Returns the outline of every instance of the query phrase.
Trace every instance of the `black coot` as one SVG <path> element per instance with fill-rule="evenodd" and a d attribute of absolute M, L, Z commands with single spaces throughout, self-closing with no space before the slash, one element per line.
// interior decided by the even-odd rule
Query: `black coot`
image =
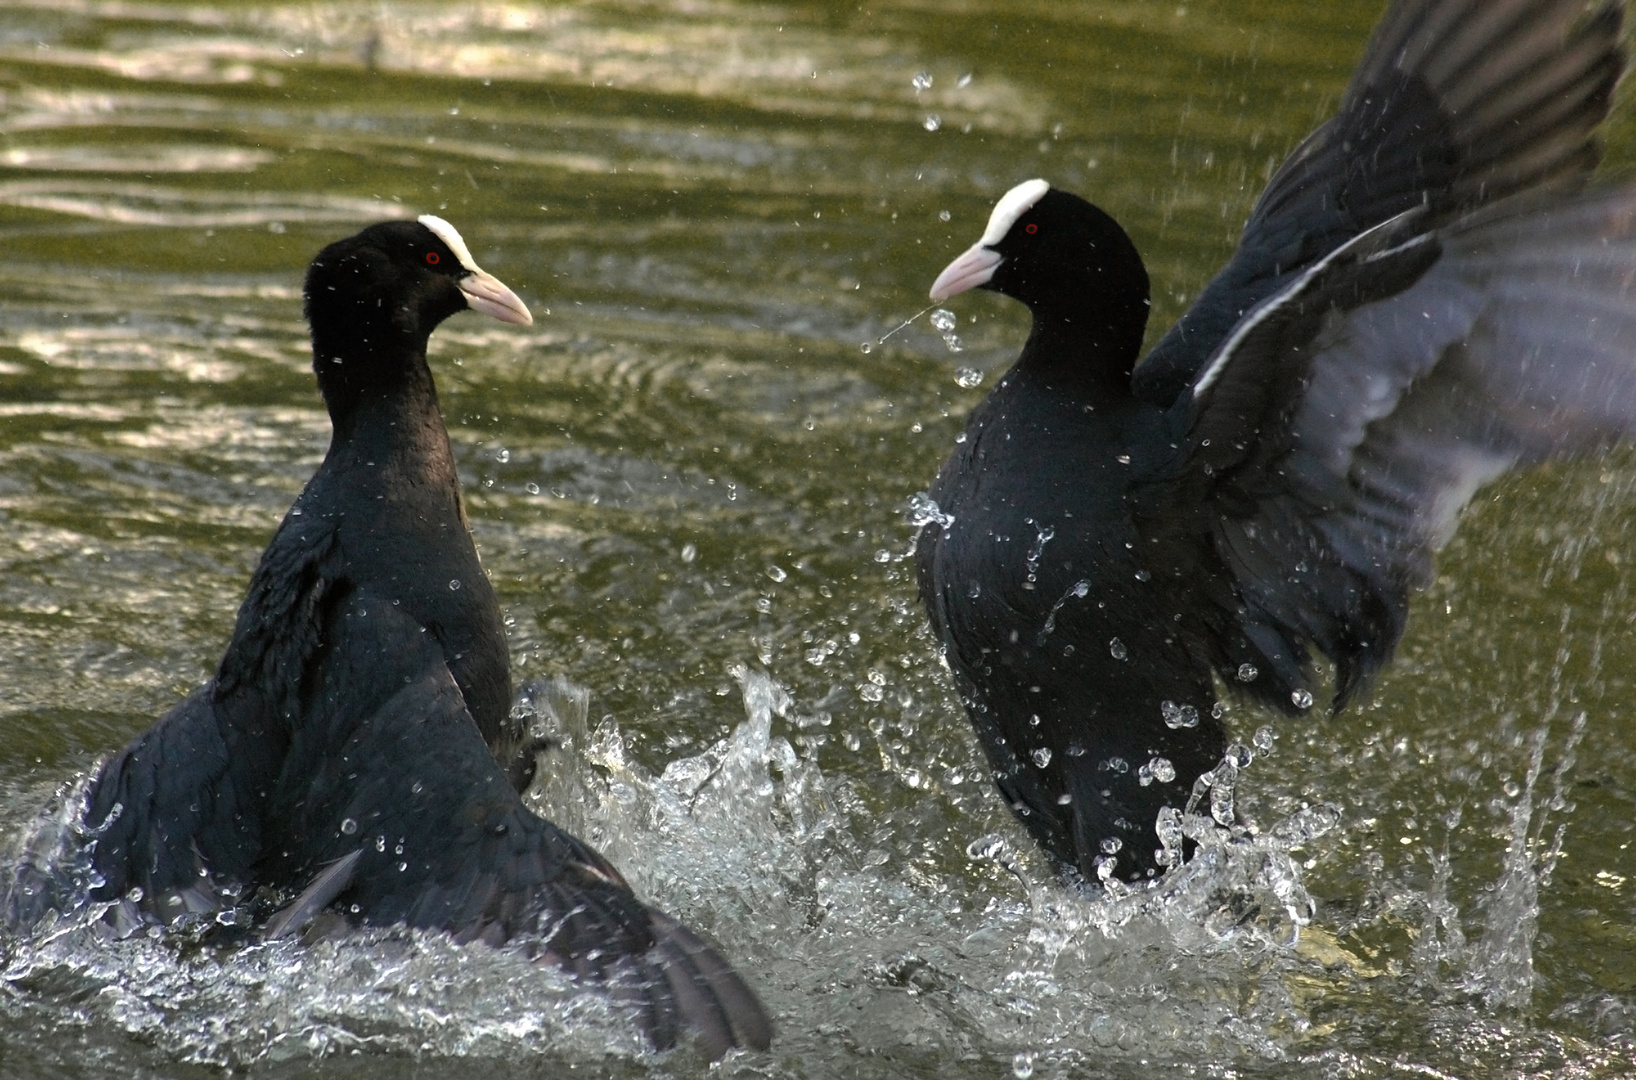
<path fill-rule="evenodd" d="M 1509 469 L 1559 454 L 1597 450 L 1636 433 L 1636 189 L 1583 190 L 1599 156 L 1592 138 L 1623 68 L 1619 3 L 1587 12 L 1581 0 L 1398 0 L 1378 28 L 1336 115 L 1294 150 L 1254 209 L 1233 259 L 1149 355 L 1137 364 L 1149 307 L 1147 274 L 1131 240 L 1105 212 L 1035 179 L 1002 197 L 981 240 L 946 269 L 931 290 L 934 301 L 980 286 L 1028 305 L 1034 324 L 1020 357 L 974 414 L 929 493 L 939 510 L 917 541 L 919 589 L 1003 796 L 1042 845 L 1087 876 L 1149 877 L 1176 857 L 1154 834 L 1160 810 L 1184 806 L 1195 778 L 1216 765 L 1225 751 L 1214 680 L 1293 715 L 1314 704 L 1313 650 L 1336 663 L 1336 709 L 1389 659 L 1403 629 L 1409 590 L 1428 581 L 1433 557 L 1475 489 Z"/>
<path fill-rule="evenodd" d="M 109 918 L 126 927 L 214 910 L 260 889 L 289 901 L 264 927 L 270 938 L 352 924 L 413 926 L 525 949 L 630 998 L 654 1044 L 665 1048 L 690 1028 L 713 1058 L 734 1046 L 767 1047 L 771 1025 L 752 993 L 721 957 L 689 930 L 639 901 L 615 869 L 588 846 L 527 809 L 488 746 L 509 755 L 510 667 L 498 607 L 467 529 L 453 460 L 426 357 L 429 334 L 443 319 L 468 307 L 512 324 L 532 322 L 526 307 L 506 286 L 477 267 L 457 231 L 436 217 L 375 225 L 322 251 L 309 269 L 305 290 L 315 370 L 334 428 L 327 457 L 282 522 L 251 581 L 234 633 L 213 679 L 107 762 L 92 782 L 85 817 L 95 837 L 96 899 L 116 902 Z"/>

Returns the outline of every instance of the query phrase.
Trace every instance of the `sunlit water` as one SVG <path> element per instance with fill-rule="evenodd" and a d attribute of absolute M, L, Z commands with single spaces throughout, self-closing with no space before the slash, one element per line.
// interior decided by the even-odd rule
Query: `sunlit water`
<path fill-rule="evenodd" d="M 1628 455 L 1507 481 L 1478 500 L 1416 609 L 1398 663 L 1361 708 L 1299 724 L 1235 709 L 1244 756 L 1218 772 L 1181 828 L 1203 855 L 1154 888 L 1097 895 L 1059 883 L 997 803 L 912 596 L 908 517 L 971 407 L 1021 344 L 1023 312 L 985 295 L 922 314 L 931 277 L 979 233 L 996 194 L 1034 174 L 1087 194 L 1125 221 L 1150 262 L 1160 331 L 1221 261 L 1270 166 L 1333 104 L 1378 9 L 1374 3 L 794 4 L 106 4 L 10 2 L 0 10 L 0 821 L 11 847 L 73 815 L 74 780 L 210 674 L 255 557 L 327 442 L 299 313 L 299 273 L 319 246 L 378 217 L 440 211 L 537 313 L 528 331 L 456 317 L 435 337 L 433 359 L 478 542 L 506 611 L 518 680 L 570 679 L 531 698 L 537 722 L 564 737 L 536 794 L 542 810 L 603 848 L 644 895 L 712 935 L 759 989 L 780 1025 L 774 1052 L 724 1064 L 728 1076 L 1630 1075 L 1636 1011 L 1636 742 L 1631 551 L 1636 475 Z M 510 954 L 399 933 L 307 949 L 284 944 L 225 951 L 170 935 L 109 944 L 85 926 L 89 912 L 0 944 L 0 1070 L 6 1077 L 251 1075 L 442 1076 L 464 1055 L 519 1074 L 693 1075 L 703 1065 L 689 1050 L 654 1058 L 605 1002 Z M 1622 109 L 1608 138 L 1617 163 L 1636 143 Z"/>

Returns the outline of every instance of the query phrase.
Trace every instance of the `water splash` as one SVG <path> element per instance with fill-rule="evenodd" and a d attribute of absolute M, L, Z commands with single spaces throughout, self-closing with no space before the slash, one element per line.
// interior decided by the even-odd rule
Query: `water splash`
<path fill-rule="evenodd" d="M 1296 852 L 1311 852 L 1345 824 L 1340 809 L 1324 803 L 1300 808 L 1260 828 L 1242 818 L 1238 795 L 1257 752 L 1238 744 L 1197 784 L 1191 805 L 1159 815 L 1152 838 L 1170 869 L 1151 883 L 1090 885 L 1060 878 L 1058 870 L 1011 826 L 968 843 L 969 872 L 923 872 L 923 857 L 905 858 L 903 828 L 859 781 L 822 772 L 815 753 L 789 737 L 817 722 L 766 672 L 734 666 L 744 717 L 722 740 L 651 773 L 638 762 L 614 717 L 592 720 L 590 692 L 564 680 L 529 684 L 515 714 L 521 731 L 553 740 L 527 798 L 540 810 L 601 848 L 646 898 L 714 936 L 780 1018 L 779 1045 L 765 1075 L 798 1075 L 778 1062 L 834 1059 L 836 1031 L 869 1048 L 971 1047 L 1030 1055 L 1036 1075 L 1056 1075 L 1176 1053 L 1248 1062 L 1293 1061 L 1306 1025 L 1310 987 L 1382 976 L 1336 943 L 1340 930 L 1319 926 Z M 177 1060 L 232 1068 L 361 1052 L 454 1058 L 474 1055 L 573 1066 L 616 1059 L 634 1075 L 669 1075 L 614 1006 L 505 950 L 457 946 L 441 935 L 371 932 L 305 949 L 286 942 L 215 954 L 170 934 L 109 943 L 86 914 L 3 945 L 0 980 L 45 1020 L 70 1007 Z M 1416 972 L 1461 960 L 1456 992 L 1505 992 L 1524 957 L 1498 937 L 1467 947 L 1446 891 L 1447 856 L 1441 884 L 1415 897 L 1438 943 L 1417 953 Z M 1555 851 L 1542 812 L 1515 806 L 1511 821 L 1523 853 L 1505 873 L 1543 884 Z M 910 783 L 912 767 L 878 733 L 884 770 L 873 783 Z M 1490 928 L 1533 905 L 1527 882 L 1517 882 L 1516 901 L 1490 902 Z M 1530 806 L 1544 766 L 1539 736 L 1518 799 Z M 51 830 L 42 826 L 23 847 L 54 859 Z M 915 786 L 930 808 L 943 795 L 923 775 Z M 51 820 L 74 821 L 72 788 Z M 1555 807 L 1571 761 L 1551 773 Z M 1158 778 L 1174 767 L 1158 758 L 1141 767 Z M 1111 874 L 1119 851 L 1102 856 Z"/>
<path fill-rule="evenodd" d="M 1088 579 L 1083 579 L 1069 587 L 1054 604 L 1048 615 L 1036 640 L 1036 645 L 1044 645 L 1046 640 L 1055 629 L 1057 617 L 1064 605 L 1071 599 L 1082 599 L 1088 596 L 1090 591 L 1090 583 Z"/>
<path fill-rule="evenodd" d="M 1025 588 L 1031 588 L 1037 581 L 1039 566 L 1045 547 L 1055 536 L 1055 528 L 1050 526 L 1041 526 L 1032 519 L 1028 519 L 1026 523 L 1035 527 L 1036 537 L 1025 557 Z"/>
<path fill-rule="evenodd" d="M 946 530 L 956 521 L 955 516 L 942 511 L 938 504 L 925 492 L 918 492 L 910 497 L 906 517 L 909 524 L 916 530 L 934 522 Z"/>
<path fill-rule="evenodd" d="M 1465 988 L 1480 994 L 1490 1007 L 1524 1010 L 1531 1004 L 1534 980 L 1533 949 L 1539 911 L 1539 891 L 1548 884 L 1561 852 L 1566 827 L 1558 823 L 1548 843 L 1545 839 L 1550 810 L 1571 808 L 1565 797 L 1567 775 L 1576 763 L 1576 750 L 1586 727 L 1586 713 L 1580 712 L 1573 718 L 1561 758 L 1552 775 L 1552 797 L 1537 807 L 1533 797 L 1541 773 L 1550 724 L 1543 724 L 1529 736 L 1529 755 L 1523 784 L 1508 814 L 1509 835 L 1502 874 L 1488 895 L 1482 936 L 1469 960 Z"/>

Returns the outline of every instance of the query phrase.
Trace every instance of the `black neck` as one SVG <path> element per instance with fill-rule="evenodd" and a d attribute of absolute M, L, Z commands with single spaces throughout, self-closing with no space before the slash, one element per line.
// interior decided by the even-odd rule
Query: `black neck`
<path fill-rule="evenodd" d="M 1043 305 L 1034 309 L 1032 327 L 1017 364 L 1018 371 L 1034 373 L 1057 380 L 1095 387 L 1128 396 L 1131 373 L 1139 356 L 1146 315 L 1145 305 L 1136 318 L 1129 311 L 1112 314 L 1088 304 L 1069 314 L 1055 314 L 1050 307 Z"/>

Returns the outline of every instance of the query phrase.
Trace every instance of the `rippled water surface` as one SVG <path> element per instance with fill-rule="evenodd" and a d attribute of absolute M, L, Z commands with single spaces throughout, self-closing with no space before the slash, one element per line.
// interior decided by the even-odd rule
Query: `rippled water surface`
<path fill-rule="evenodd" d="M 1399 662 L 1359 709 L 1299 724 L 1235 709 L 1240 739 L 1271 723 L 1277 741 L 1238 777 L 1237 802 L 1257 836 L 1203 832 L 1207 856 L 1156 891 L 1101 899 L 1063 889 L 997 803 L 912 596 L 905 511 L 1027 329 L 1022 308 L 988 295 L 959 298 L 956 355 L 926 319 L 878 340 L 920 310 L 933 275 L 977 236 L 998 193 L 1035 174 L 1087 195 L 1125 222 L 1150 262 L 1160 331 L 1221 262 L 1270 167 L 1333 106 L 1381 4 L 1356 0 L 788 3 L 672 2 L 204 4 L 7 0 L 0 14 L 0 823 L 14 843 L 56 793 L 210 674 L 261 546 L 323 451 L 329 430 L 308 370 L 299 276 L 317 248 L 375 218 L 439 212 L 537 313 L 531 329 L 456 317 L 435 336 L 433 360 L 479 546 L 505 608 L 518 679 L 564 677 L 554 721 L 567 737 L 539 804 L 605 848 L 645 895 L 709 932 L 761 990 L 781 1032 L 772 1053 L 726 1062 L 723 1076 L 1625 1076 L 1636 1072 L 1636 639 L 1636 466 L 1629 454 L 1509 480 L 1481 496 L 1414 612 Z M 496 1075 L 694 1075 L 691 1052 L 651 1057 L 604 1004 L 508 954 L 391 934 L 339 946 L 219 952 L 168 939 L 104 945 L 69 927 L 0 944 L 0 1071 L 7 1076 L 446 1076 L 471 1056 Z M 1611 173 L 1633 159 L 1636 135 L 1621 108 L 1610 131 Z"/>

